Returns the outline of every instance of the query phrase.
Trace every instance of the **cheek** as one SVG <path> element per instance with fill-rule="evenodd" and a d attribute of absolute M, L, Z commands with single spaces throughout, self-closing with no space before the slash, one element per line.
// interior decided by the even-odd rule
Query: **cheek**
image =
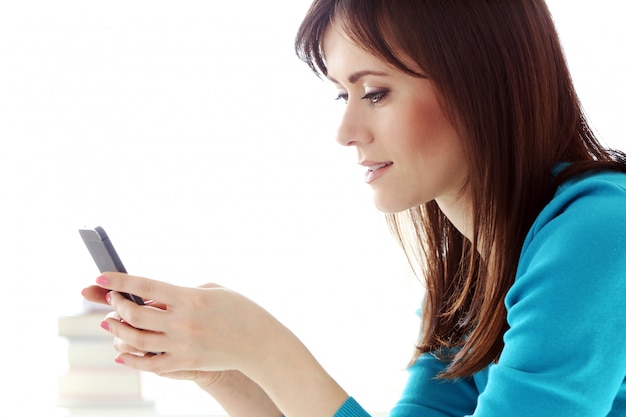
<path fill-rule="evenodd" d="M 398 132 L 398 150 L 405 161 L 405 168 L 409 169 L 420 183 L 427 179 L 442 186 L 450 182 L 456 184 L 466 170 L 466 163 L 458 132 L 438 106 L 424 106 L 420 109 L 414 108 L 413 117 L 408 117 L 404 120 L 402 132 Z"/>
<path fill-rule="evenodd" d="M 406 115 L 404 122 L 398 125 L 403 127 L 401 132 L 399 132 L 398 138 L 402 138 L 402 146 L 405 152 L 414 156 L 421 156 L 425 158 L 438 156 L 442 151 L 446 152 L 446 145 L 450 142 L 450 138 L 457 137 L 455 130 L 437 106 L 422 105 L 413 107 L 413 111 Z"/>

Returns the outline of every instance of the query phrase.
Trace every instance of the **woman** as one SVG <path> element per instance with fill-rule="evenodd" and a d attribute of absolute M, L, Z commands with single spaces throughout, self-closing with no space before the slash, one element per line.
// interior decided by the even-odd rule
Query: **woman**
<path fill-rule="evenodd" d="M 332 81 L 346 105 L 337 140 L 356 149 L 378 208 L 387 214 L 390 226 L 415 267 L 421 266 L 428 291 L 422 307 L 422 330 L 405 390 L 391 416 L 626 416 L 626 157 L 622 153 L 603 148 L 589 128 L 578 101 L 548 9 L 542 0 L 465 1 L 315 0 L 303 22 L 296 39 L 297 54 L 316 72 Z M 103 327 L 115 335 L 120 364 L 170 377 L 192 379 L 219 401 L 230 415 L 365 416 L 366 412 L 325 372 L 302 343 L 265 310 L 239 294 L 215 285 L 187 289 L 143 278 L 106 273 L 82 293 L 88 300 L 111 303 L 117 314 L 104 320 Z M 150 307 L 135 306 L 117 293 L 130 292 L 155 301 Z"/>

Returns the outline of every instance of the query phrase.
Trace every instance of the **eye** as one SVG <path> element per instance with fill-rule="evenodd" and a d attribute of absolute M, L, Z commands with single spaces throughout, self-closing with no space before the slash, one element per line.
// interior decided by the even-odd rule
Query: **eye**
<path fill-rule="evenodd" d="M 388 90 L 377 90 L 379 91 L 375 91 L 367 93 L 362 97 L 362 99 L 367 100 L 373 105 L 377 104 L 383 100 L 387 95 L 388 94 Z"/>
<path fill-rule="evenodd" d="M 348 94 L 346 93 L 340 93 L 336 96 L 335 100 L 339 101 L 343 101 L 343 102 L 347 103 L 348 99 Z"/>

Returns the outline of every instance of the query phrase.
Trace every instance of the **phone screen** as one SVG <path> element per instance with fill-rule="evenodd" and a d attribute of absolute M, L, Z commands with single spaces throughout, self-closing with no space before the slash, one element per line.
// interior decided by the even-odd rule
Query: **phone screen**
<path fill-rule="evenodd" d="M 100 272 L 127 272 L 110 240 L 108 236 L 102 227 L 99 226 L 92 229 L 83 228 L 79 230 L 80 235 Z M 132 294 L 122 293 L 124 297 L 140 305 L 145 304 L 142 298 Z"/>

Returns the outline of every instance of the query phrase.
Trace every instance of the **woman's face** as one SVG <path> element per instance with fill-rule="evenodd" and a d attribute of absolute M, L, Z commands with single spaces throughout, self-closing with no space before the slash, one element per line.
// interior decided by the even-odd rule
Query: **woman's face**
<path fill-rule="evenodd" d="M 467 165 L 462 152 L 459 135 L 446 115 L 432 82 L 425 78 L 415 77 L 398 70 L 357 46 L 338 27 L 330 26 L 325 35 L 323 47 L 329 78 L 337 87 L 340 98 L 346 102 L 345 111 L 338 130 L 337 139 L 340 144 L 357 148 L 358 162 L 365 168 L 365 181 L 374 191 L 375 204 L 379 210 L 390 213 L 399 212 L 435 199 L 446 214 L 460 203 L 461 191 L 468 175 Z"/>

